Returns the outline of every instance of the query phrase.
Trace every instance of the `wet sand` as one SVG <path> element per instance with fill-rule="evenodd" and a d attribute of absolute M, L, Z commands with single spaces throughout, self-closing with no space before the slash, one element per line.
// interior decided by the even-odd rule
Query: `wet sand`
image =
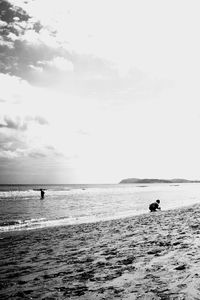
<path fill-rule="evenodd" d="M 196 299 L 200 299 L 200 204 L 195 206 L 171 211 L 164 211 L 123 219 L 90 224 L 52 228 L 37 230 L 9 233 L 0 236 L 0 299 L 93 299 L 97 300 L 104 299 Z"/>

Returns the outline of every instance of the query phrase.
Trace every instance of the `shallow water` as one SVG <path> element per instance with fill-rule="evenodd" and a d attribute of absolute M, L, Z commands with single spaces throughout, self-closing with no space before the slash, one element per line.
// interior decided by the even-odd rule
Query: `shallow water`
<path fill-rule="evenodd" d="M 16 230 L 27 230 L 46 227 L 94 222 L 104 220 L 113 219 L 147 213 L 149 204 L 159 198 L 161 201 L 162 210 L 166 210 L 198 203 L 200 200 L 200 184 L 195 183 L 189 184 L 188 183 L 175 185 L 171 184 L 127 184 L 105 185 L 49 185 L 45 186 L 39 185 L 0 185 L 0 232 Z M 45 199 L 40 200 L 40 192 L 36 189 L 45 188 Z"/>

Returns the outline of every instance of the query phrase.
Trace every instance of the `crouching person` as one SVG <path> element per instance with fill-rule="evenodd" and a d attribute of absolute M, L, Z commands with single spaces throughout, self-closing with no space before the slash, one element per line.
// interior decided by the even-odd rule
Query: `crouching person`
<path fill-rule="evenodd" d="M 151 212 L 155 212 L 157 210 L 161 210 L 161 207 L 159 206 L 160 202 L 159 198 L 158 200 L 155 201 L 157 202 L 152 203 L 149 205 L 149 209 Z"/>

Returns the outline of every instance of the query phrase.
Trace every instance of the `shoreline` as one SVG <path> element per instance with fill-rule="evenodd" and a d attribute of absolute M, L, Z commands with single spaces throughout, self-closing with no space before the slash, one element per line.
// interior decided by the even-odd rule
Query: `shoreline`
<path fill-rule="evenodd" d="M 93 224 L 112 221 L 119 220 L 131 219 L 139 216 L 147 215 L 151 212 L 148 210 L 144 211 L 146 212 L 142 211 L 134 214 L 132 213 L 120 216 L 121 215 L 117 215 L 114 217 L 110 216 L 106 218 L 105 217 L 101 219 L 96 218 L 92 219 L 91 218 L 83 217 L 82 220 L 75 221 L 71 223 L 66 223 L 70 221 L 69 220 L 68 218 L 54 219 L 50 220 L 40 219 L 37 220 L 42 220 L 43 224 L 38 223 L 37 225 L 34 218 L 34 220 L 33 224 L 32 224 L 28 222 L 32 220 L 26 220 L 23 224 L 23 222 L 16 223 L 15 225 L 3 226 L 1 228 L 6 230 L 0 230 L 0 240 L 2 235 L 12 233 L 21 232 L 21 233 L 25 231 L 31 231 L 55 228 L 62 227 L 75 226 L 82 225 Z M 198 203 L 196 203 L 189 205 L 185 205 L 178 207 L 173 208 L 159 211 L 162 212 L 173 211 L 177 210 L 184 209 L 198 205 Z M 13 227 L 13 229 L 9 228 Z"/>
<path fill-rule="evenodd" d="M 88 300 L 93 299 L 190 299 L 200 299 L 199 283 L 200 277 L 199 271 L 200 265 L 200 203 L 188 207 L 180 208 L 113 220 L 93 223 L 45 228 L 28 231 L 8 232 L 1 235 L 0 252 L 1 259 L 0 278 L 0 296 L 4 299 L 80 299 Z"/>

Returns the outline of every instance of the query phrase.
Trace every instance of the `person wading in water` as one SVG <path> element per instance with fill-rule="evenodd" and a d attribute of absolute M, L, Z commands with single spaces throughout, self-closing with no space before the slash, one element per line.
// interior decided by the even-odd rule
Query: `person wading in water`
<path fill-rule="evenodd" d="M 43 189 L 40 189 L 41 195 L 41 199 L 45 199 L 44 198 L 45 193 Z"/>

